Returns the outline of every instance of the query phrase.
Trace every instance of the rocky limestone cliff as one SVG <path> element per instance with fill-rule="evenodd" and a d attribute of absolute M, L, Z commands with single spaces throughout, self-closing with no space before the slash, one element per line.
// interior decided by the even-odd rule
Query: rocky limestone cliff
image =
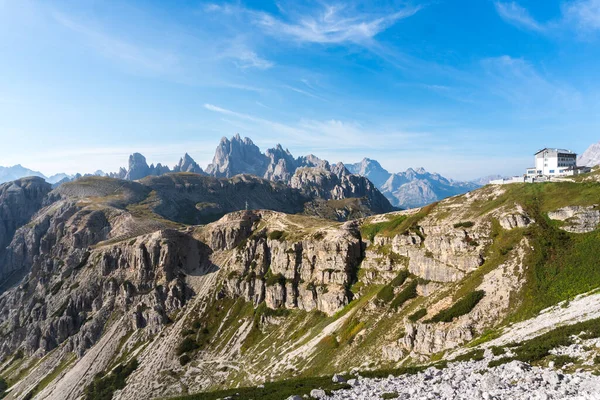
<path fill-rule="evenodd" d="M 178 164 L 173 168 L 173 172 L 186 172 L 191 173 L 204 174 L 204 172 L 200 166 L 186 153 L 180 160 Z"/>
<path fill-rule="evenodd" d="M 239 174 L 246 173 L 261 177 L 263 176 L 267 167 L 267 160 L 258 147 L 248 138 L 242 139 L 238 133 L 230 140 L 223 136 L 216 150 L 212 163 L 207 166 L 206 170 L 207 174 L 218 177 L 225 177 L 229 178 Z"/>
<path fill-rule="evenodd" d="M 261 212 L 257 214 L 240 214 L 242 225 L 248 218 L 259 218 L 261 223 L 239 242 L 239 221 L 234 220 L 235 215 L 212 225 L 206 235 L 218 238 L 228 236 L 233 239 L 222 249 L 234 249 L 232 257 L 224 266 L 229 275 L 224 287 L 225 293 L 231 296 L 241 297 L 258 306 L 263 301 L 269 308 L 276 309 L 282 307 L 290 309 L 296 308 L 306 311 L 319 310 L 331 315 L 340 309 L 352 299 L 352 294 L 347 290 L 356 278 L 355 273 L 362 258 L 360 235 L 355 224 L 347 224 L 340 226 L 329 226 L 301 231 L 296 228 L 293 233 L 289 233 L 290 223 L 283 215 L 270 212 Z M 272 230 L 272 222 L 279 224 L 286 221 L 286 225 L 277 227 L 284 230 Z"/>
<path fill-rule="evenodd" d="M 5 249 L 10 243 L 17 229 L 28 223 L 34 214 L 41 208 L 44 201 L 51 188 L 42 178 L 33 177 L 31 178 L 25 178 L 0 185 L 0 263 L 5 255 Z M 0 264 L 0 283 L 8 275 L 12 272 L 9 268 L 3 268 Z"/>
<path fill-rule="evenodd" d="M 327 163 L 324 167 L 307 167 L 299 168 L 292 177 L 290 183 L 291 187 L 300 190 L 309 196 L 327 200 L 340 200 L 350 198 L 364 198 L 368 199 L 373 210 L 378 213 L 391 212 L 393 209 L 389 202 L 369 180 L 363 177 L 357 175 L 353 175 L 348 172 L 342 163 L 338 163 L 330 168 Z"/>

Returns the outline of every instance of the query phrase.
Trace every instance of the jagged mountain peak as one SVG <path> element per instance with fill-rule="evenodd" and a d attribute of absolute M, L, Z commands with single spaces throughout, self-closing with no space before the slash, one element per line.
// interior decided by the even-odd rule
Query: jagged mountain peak
<path fill-rule="evenodd" d="M 204 174 L 204 171 L 202 169 L 188 153 L 186 152 L 177 165 L 173 167 L 173 172 L 188 172 L 193 173 Z"/>
<path fill-rule="evenodd" d="M 593 167 L 600 164 L 600 142 L 593 144 L 585 150 L 583 154 L 579 157 L 578 161 L 578 165 L 582 166 Z"/>
<path fill-rule="evenodd" d="M 0 166 L 0 183 L 8 182 L 25 177 L 30 176 L 35 176 L 40 177 L 45 179 L 46 177 L 41 172 L 32 170 L 24 167 L 20 164 L 9 167 L 4 167 Z"/>

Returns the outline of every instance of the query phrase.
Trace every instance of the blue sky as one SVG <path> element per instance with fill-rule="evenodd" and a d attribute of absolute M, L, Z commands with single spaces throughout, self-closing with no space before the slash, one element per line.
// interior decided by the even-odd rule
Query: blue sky
<path fill-rule="evenodd" d="M 113 171 L 126 164 L 128 154 L 139 150 L 151 161 L 173 165 L 186 151 L 204 167 L 210 161 L 219 138 L 237 133 L 251 138 L 264 150 L 280 142 L 296 155 L 312 153 L 332 161 L 354 162 L 368 156 L 393 172 L 420 166 L 456 179 L 470 179 L 489 174 L 520 174 L 531 162 L 534 151 L 545 146 L 569 148 L 580 153 L 600 138 L 600 0 L 546 1 L 431 0 L 427 1 L 335 2 L 253 1 L 222 2 L 178 1 L 56 1 L 0 0 L 0 165 L 22 164 L 45 173 Z"/>

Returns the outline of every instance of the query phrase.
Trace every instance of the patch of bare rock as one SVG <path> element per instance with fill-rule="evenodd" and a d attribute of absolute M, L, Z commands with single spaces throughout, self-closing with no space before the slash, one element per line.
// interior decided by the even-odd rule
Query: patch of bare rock
<path fill-rule="evenodd" d="M 486 360 L 480 361 L 456 362 L 441 370 L 432 367 L 418 374 L 384 378 L 361 378 L 348 380 L 351 388 L 336 391 L 329 395 L 317 389 L 310 393 L 312 398 L 335 400 L 362 399 L 412 399 L 469 400 L 473 399 L 496 400 L 523 399 L 542 400 L 565 399 L 576 399 L 585 400 L 600 399 L 600 377 L 587 372 L 568 374 L 552 369 L 533 367 L 526 363 L 515 361 L 488 369 Z"/>

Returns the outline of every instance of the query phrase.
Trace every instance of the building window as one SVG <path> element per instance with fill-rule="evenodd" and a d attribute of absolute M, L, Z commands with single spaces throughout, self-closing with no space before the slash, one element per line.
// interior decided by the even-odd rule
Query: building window
<path fill-rule="evenodd" d="M 554 173 L 554 170 L 549 170 L 549 173 L 552 174 Z"/>

